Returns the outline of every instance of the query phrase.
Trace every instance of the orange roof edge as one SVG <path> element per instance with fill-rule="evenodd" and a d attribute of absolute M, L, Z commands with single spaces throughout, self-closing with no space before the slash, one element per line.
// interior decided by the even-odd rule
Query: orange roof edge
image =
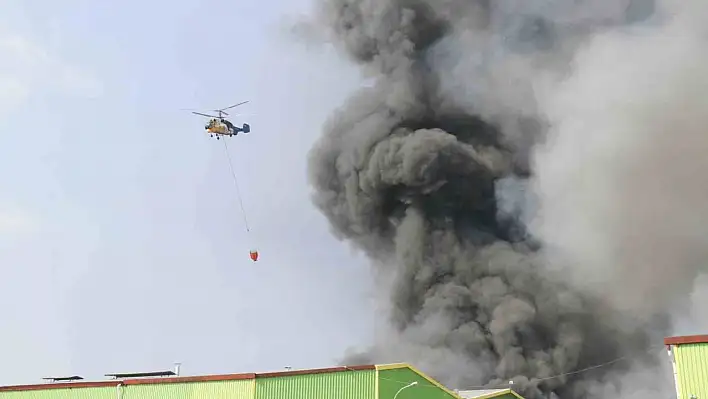
<path fill-rule="evenodd" d="M 693 344 L 708 343 L 708 335 L 691 335 L 689 336 L 681 336 L 667 337 L 663 340 L 665 345 L 672 345 Z"/>
<path fill-rule="evenodd" d="M 357 366 L 344 366 L 327 368 L 294 370 L 260 373 L 221 374 L 213 375 L 174 377 L 144 378 L 100 381 L 90 382 L 77 382 L 51 383 L 24 385 L 6 386 L 0 386 L 0 392 L 41 390 L 52 389 L 82 388 L 105 387 L 113 387 L 120 384 L 127 385 L 159 384 L 222 381 L 239 380 L 310 374 L 316 374 L 349 371 L 374 370 L 377 368 L 373 365 L 359 365 Z"/>
<path fill-rule="evenodd" d="M 25 385 L 3 386 L 0 387 L 0 392 L 23 391 L 28 391 L 50 389 L 73 388 L 88 388 L 112 386 L 118 385 L 121 381 L 116 380 L 116 381 L 83 382 L 73 383 L 51 383 L 41 384 Z"/>

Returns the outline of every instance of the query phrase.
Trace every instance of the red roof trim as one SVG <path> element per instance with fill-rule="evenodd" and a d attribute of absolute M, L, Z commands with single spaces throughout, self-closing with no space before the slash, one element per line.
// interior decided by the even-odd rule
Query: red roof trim
<path fill-rule="evenodd" d="M 667 345 L 695 344 L 708 343 L 708 335 L 693 335 L 691 336 L 682 336 L 668 337 L 664 339 L 664 344 Z"/>
<path fill-rule="evenodd" d="M 350 371 L 375 370 L 375 365 L 365 365 L 361 366 L 348 366 L 327 368 L 259 373 L 224 374 L 216 375 L 173 377 L 152 378 L 144 379 L 132 379 L 89 382 L 50 383 L 44 384 L 23 385 L 9 386 L 0 386 L 0 392 L 41 390 L 52 389 L 92 388 L 101 387 L 114 387 L 120 384 L 125 385 L 135 385 L 177 383 L 205 382 L 218 381 L 243 380 L 259 378 L 269 378 L 274 377 L 337 372 Z"/>
<path fill-rule="evenodd" d="M 90 382 L 68 383 L 52 383 L 42 384 L 26 385 L 6 386 L 0 387 L 0 392 L 17 391 L 26 391 L 48 389 L 75 388 L 90 388 L 112 386 L 116 386 L 121 381 L 102 381 L 100 382 Z"/>
<path fill-rule="evenodd" d="M 128 379 L 123 381 L 124 385 L 138 385 L 151 384 L 174 383 L 208 382 L 215 381 L 246 380 L 255 378 L 256 374 L 252 373 L 242 373 L 238 374 L 209 375 L 203 376 L 193 376 L 165 378 L 134 379 Z"/>

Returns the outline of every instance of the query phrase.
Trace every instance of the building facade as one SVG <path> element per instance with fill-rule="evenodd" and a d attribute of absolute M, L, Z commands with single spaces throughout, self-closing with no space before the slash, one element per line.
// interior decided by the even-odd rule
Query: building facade
<path fill-rule="evenodd" d="M 0 399 L 461 399 L 468 398 L 448 389 L 441 384 L 410 365 L 398 364 L 343 367 L 264 373 L 255 373 L 178 377 L 120 379 L 95 382 L 69 382 L 0 387 Z M 472 396 L 481 399 L 501 398 L 521 398 L 508 390 L 485 391 L 483 395 Z"/>
<path fill-rule="evenodd" d="M 691 336 L 685 336 L 669 337 L 664 339 L 673 368 L 677 399 L 708 399 L 708 335 L 695 335 Z"/>

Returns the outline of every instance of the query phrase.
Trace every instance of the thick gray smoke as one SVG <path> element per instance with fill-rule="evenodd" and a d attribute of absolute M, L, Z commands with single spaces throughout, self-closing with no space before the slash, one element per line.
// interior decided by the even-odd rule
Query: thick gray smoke
<path fill-rule="evenodd" d="M 350 58 L 364 67 L 374 83 L 356 94 L 328 121 L 324 135 L 311 152 L 310 171 L 315 203 L 329 219 L 335 233 L 365 251 L 375 265 L 379 282 L 387 294 L 388 327 L 371 350 L 351 355 L 347 363 L 410 361 L 452 387 L 506 386 L 510 379 L 529 398 L 558 395 L 567 399 L 622 393 L 618 372 L 630 369 L 629 361 L 557 378 L 547 378 L 629 355 L 635 362 L 654 361 L 646 350 L 670 329 L 669 309 L 689 293 L 704 256 L 707 213 L 677 220 L 666 229 L 656 223 L 670 222 L 673 206 L 697 207 L 708 212 L 708 191 L 692 178 L 708 170 L 708 161 L 697 161 L 707 148 L 703 132 L 708 101 L 692 95 L 705 92 L 704 61 L 695 52 L 700 41 L 695 35 L 666 54 L 675 58 L 673 63 L 652 46 L 674 46 L 662 33 L 667 24 L 688 38 L 692 32 L 679 29 L 692 21 L 672 18 L 673 3 L 655 7 L 650 1 L 364 0 L 320 0 L 320 21 Z M 678 128 L 694 138 L 680 145 L 673 141 Z M 669 77 L 674 79 L 646 95 L 644 88 Z M 689 152 L 677 168 L 670 165 L 681 150 Z M 677 279 L 669 271 L 676 256 L 681 263 Z M 684 178 L 691 181 L 672 194 L 673 184 Z M 537 187 L 536 203 L 524 193 Z M 682 245 L 680 240 L 701 235 L 702 239 Z M 644 62 L 658 64 L 643 73 Z M 585 176 L 588 180 L 582 186 L 573 185 Z M 667 114 L 674 107 L 685 112 Z M 669 240 L 666 253 L 659 249 Z M 673 201 L 684 194 L 689 200 Z"/>

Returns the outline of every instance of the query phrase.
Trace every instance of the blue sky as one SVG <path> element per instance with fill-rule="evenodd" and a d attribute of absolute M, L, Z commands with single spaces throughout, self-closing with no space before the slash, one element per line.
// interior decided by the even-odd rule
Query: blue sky
<path fill-rule="evenodd" d="M 31 383 L 46 375 L 76 374 L 99 379 L 104 373 L 168 368 L 180 360 L 186 374 L 273 370 L 282 368 L 326 366 L 335 362 L 349 345 L 365 344 L 371 339 L 373 323 L 370 276 L 365 262 L 329 234 L 327 224 L 309 202 L 305 163 L 307 153 L 329 112 L 361 83 L 355 70 L 329 49 L 309 49 L 287 34 L 287 22 L 311 8 L 307 0 L 273 2 L 208 0 L 98 2 L 86 0 L 46 1 L 3 1 L 0 19 L 0 107 L 0 304 L 0 384 Z M 252 127 L 252 134 L 229 140 L 229 149 L 239 178 L 252 231 L 245 233 L 222 143 L 203 133 L 204 120 L 181 109 L 191 108 L 213 109 L 250 99 L 242 109 Z M 252 264 L 247 253 L 253 245 L 261 252 L 261 261 Z"/>

